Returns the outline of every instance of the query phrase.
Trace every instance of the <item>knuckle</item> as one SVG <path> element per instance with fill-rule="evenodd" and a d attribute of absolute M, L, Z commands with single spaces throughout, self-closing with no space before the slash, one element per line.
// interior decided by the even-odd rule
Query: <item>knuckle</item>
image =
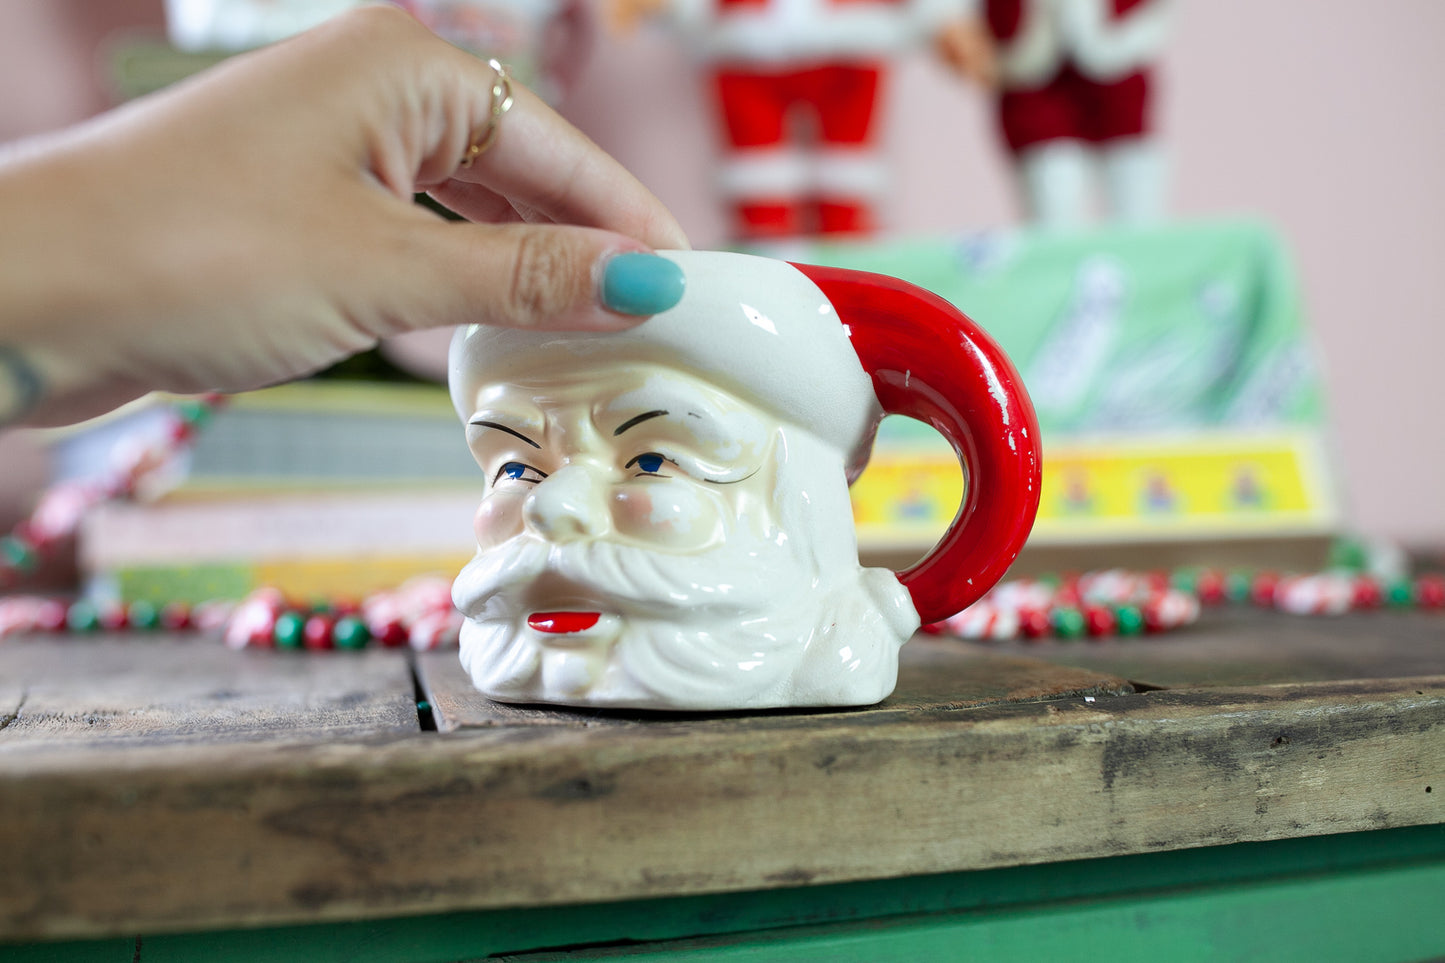
<path fill-rule="evenodd" d="M 385 4 L 369 4 L 347 11 L 344 15 L 361 30 L 380 32 L 384 33 L 397 30 L 408 30 L 415 25 L 415 20 L 401 9 Z"/>
<path fill-rule="evenodd" d="M 424 29 L 409 13 L 388 4 L 368 4 L 346 10 L 327 23 L 326 27 L 351 56 L 375 63 L 383 57 L 396 58 L 398 50 L 421 39 Z"/>
<path fill-rule="evenodd" d="M 527 230 L 522 233 L 513 264 L 507 302 L 512 323 L 522 327 L 542 327 L 568 309 L 573 299 L 574 279 L 577 275 L 576 257 L 559 239 L 542 230 Z"/>

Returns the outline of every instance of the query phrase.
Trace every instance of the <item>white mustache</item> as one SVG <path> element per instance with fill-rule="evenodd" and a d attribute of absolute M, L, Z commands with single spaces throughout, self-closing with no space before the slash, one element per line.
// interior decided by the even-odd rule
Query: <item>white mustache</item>
<path fill-rule="evenodd" d="M 732 613 L 755 613 L 775 599 L 806 588 L 795 579 L 779 579 L 784 567 L 776 564 L 784 549 L 768 541 L 753 541 L 751 550 L 738 551 L 732 543 L 701 555 L 679 556 L 604 541 L 574 542 L 558 545 L 528 538 L 515 545 L 481 552 L 463 569 L 453 586 L 453 603 L 467 618 L 514 618 L 521 613 L 513 610 L 528 588 L 548 581 L 539 591 L 564 600 L 581 597 L 609 610 L 655 618 L 679 617 L 684 613 L 704 612 L 709 617 Z M 809 581 L 791 558 L 784 565 Z"/>

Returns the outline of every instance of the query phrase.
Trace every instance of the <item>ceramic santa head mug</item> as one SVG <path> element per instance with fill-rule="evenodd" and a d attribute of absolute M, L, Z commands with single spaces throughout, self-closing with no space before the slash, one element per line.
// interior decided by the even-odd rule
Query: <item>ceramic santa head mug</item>
<path fill-rule="evenodd" d="M 602 334 L 470 327 L 457 330 L 450 353 L 450 392 L 488 486 L 474 522 L 480 551 L 454 583 L 453 598 L 466 620 L 461 633 L 461 661 L 482 694 L 506 702 L 685 710 L 872 704 L 889 695 L 896 681 L 899 648 L 921 624 L 945 618 L 982 596 L 1010 565 L 1030 530 L 1039 501 L 1040 455 L 1036 418 L 1018 375 L 992 339 L 944 300 L 896 279 L 730 253 L 666 253 L 683 268 L 686 287 L 681 303 L 626 332 Z M 866 462 L 878 422 L 888 412 L 929 422 L 951 442 L 966 469 L 966 492 L 959 513 L 937 546 L 915 566 L 899 573 L 859 565 L 847 486 Z"/>

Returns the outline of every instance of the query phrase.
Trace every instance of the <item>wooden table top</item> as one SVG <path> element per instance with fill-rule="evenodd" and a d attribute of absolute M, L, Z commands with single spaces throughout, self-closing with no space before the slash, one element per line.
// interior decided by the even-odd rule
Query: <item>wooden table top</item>
<path fill-rule="evenodd" d="M 734 891 L 1017 865 L 1445 821 L 1445 614 L 1384 612 L 1316 619 L 1221 609 L 1187 630 L 1146 639 L 982 645 L 920 636 L 905 647 L 898 691 L 870 709 L 724 714 L 605 713 L 494 705 L 472 691 L 452 652 L 292 654 L 229 651 L 210 638 L 88 636 L 4 639 L 0 654 L 0 940 L 88 936 Z"/>

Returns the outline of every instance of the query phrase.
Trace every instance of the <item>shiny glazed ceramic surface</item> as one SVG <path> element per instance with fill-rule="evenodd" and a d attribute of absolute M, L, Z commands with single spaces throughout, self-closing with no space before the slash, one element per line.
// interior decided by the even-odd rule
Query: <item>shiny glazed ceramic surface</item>
<path fill-rule="evenodd" d="M 627 332 L 605 335 L 467 327 L 455 335 L 449 364 L 452 396 L 487 485 L 474 525 L 480 551 L 455 582 L 453 599 L 468 619 L 461 638 L 463 664 L 482 693 L 502 701 L 685 710 L 867 704 L 887 696 L 896 679 L 898 649 L 924 619 L 943 618 L 979 596 L 1002 574 L 1027 535 L 1038 500 L 1038 439 L 1033 414 L 1016 375 L 991 340 L 943 300 L 891 279 L 719 252 L 675 252 L 688 286 L 680 304 Z M 959 452 L 969 480 L 964 505 L 943 541 L 927 558 L 901 575 L 859 565 L 846 485 L 861 469 L 884 411 L 918 417 L 937 427 Z"/>

